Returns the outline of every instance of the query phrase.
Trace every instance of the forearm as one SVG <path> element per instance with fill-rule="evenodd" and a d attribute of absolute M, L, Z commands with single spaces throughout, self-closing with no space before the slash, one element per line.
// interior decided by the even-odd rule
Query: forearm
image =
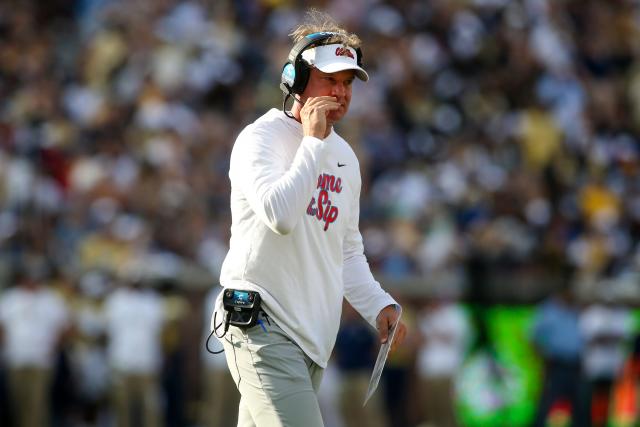
<path fill-rule="evenodd" d="M 345 260 L 343 268 L 343 277 L 345 292 L 345 297 L 349 302 L 372 326 L 376 327 L 376 319 L 381 310 L 390 305 L 398 303 L 386 292 L 374 278 L 370 270 L 369 265 L 364 255 L 355 255 Z"/>

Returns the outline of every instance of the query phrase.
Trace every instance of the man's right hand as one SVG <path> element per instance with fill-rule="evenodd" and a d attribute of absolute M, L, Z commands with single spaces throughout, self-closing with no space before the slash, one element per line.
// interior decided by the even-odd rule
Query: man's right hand
<path fill-rule="evenodd" d="M 321 139 L 326 138 L 330 132 L 332 124 L 327 124 L 327 116 L 330 112 L 339 108 L 340 106 L 335 97 L 327 96 L 322 96 L 318 97 L 309 97 L 304 104 L 300 111 L 300 117 L 303 128 L 303 132 L 304 136 L 312 136 Z"/>

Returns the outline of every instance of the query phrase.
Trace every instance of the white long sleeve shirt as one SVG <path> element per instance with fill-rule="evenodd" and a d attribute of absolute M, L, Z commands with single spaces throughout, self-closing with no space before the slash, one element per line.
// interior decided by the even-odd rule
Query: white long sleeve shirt
<path fill-rule="evenodd" d="M 361 180 L 358 160 L 350 146 L 334 131 L 324 140 L 303 136 L 302 125 L 279 110 L 272 109 L 243 130 L 237 138 L 231 156 L 230 166 L 232 226 L 229 252 L 223 263 L 220 280 L 223 287 L 258 291 L 261 295 L 264 309 L 313 361 L 322 367 L 326 366 L 335 342 L 340 320 L 343 296 L 373 325 L 381 309 L 395 302 L 373 277 L 363 251 L 363 244 L 358 225 Z M 222 313 L 220 296 L 217 303 L 218 319 Z"/>
<path fill-rule="evenodd" d="M 107 354 L 111 367 L 122 373 L 153 374 L 157 373 L 161 367 L 162 359 L 161 334 L 165 318 L 163 301 L 159 295 L 149 290 L 139 290 L 127 288 L 119 288 L 109 295 L 105 303 L 106 328 L 109 339 Z"/>
<path fill-rule="evenodd" d="M 8 290 L 0 296 L 0 325 L 4 330 L 4 343 L 6 360 L 9 366 L 13 368 L 29 366 L 50 369 L 55 361 L 55 351 L 56 345 L 63 331 L 69 327 L 70 318 L 68 308 L 62 298 L 48 288 L 41 288 L 37 290 L 28 290 L 19 286 Z"/>

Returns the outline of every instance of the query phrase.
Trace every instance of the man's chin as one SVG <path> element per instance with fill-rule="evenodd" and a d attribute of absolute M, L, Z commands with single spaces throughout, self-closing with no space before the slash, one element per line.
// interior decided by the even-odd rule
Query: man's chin
<path fill-rule="evenodd" d="M 345 115 L 343 112 L 339 112 L 333 111 L 329 113 L 327 117 L 327 121 L 333 123 L 339 122 L 344 116 Z"/>

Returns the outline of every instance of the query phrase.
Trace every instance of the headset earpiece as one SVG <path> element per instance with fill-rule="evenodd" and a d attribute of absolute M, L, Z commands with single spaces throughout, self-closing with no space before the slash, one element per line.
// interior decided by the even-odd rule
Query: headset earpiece
<path fill-rule="evenodd" d="M 280 88 L 286 95 L 299 94 L 303 92 L 308 82 L 310 73 L 310 68 L 306 62 L 301 57 L 302 52 L 313 45 L 337 35 L 339 33 L 327 32 L 319 32 L 307 35 L 303 39 L 296 43 L 289 53 L 288 60 L 284 65 L 282 70 Z M 358 64 L 360 64 L 361 56 L 360 49 L 357 49 L 358 55 Z"/>
<path fill-rule="evenodd" d="M 282 71 L 280 87 L 282 91 L 286 94 L 293 93 L 293 87 L 295 83 L 296 76 L 295 67 L 288 61 L 284 66 Z"/>

